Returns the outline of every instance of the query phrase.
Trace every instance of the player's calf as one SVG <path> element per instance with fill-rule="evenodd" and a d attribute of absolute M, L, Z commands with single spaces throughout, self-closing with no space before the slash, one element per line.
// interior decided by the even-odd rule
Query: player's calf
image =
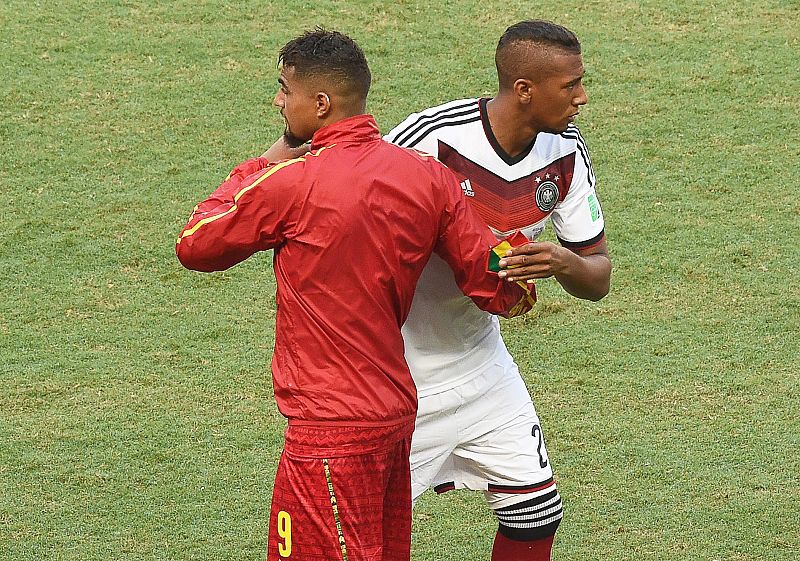
<path fill-rule="evenodd" d="M 499 523 L 498 531 L 495 538 L 491 561 L 550 561 L 551 552 L 554 535 L 563 516 L 563 510 L 560 496 L 555 488 L 551 488 L 547 493 L 495 510 Z"/>

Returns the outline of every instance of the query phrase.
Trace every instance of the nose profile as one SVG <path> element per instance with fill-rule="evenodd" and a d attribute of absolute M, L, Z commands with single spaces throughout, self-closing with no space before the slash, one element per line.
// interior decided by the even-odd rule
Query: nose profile
<path fill-rule="evenodd" d="M 585 87 L 581 83 L 580 87 L 576 93 L 576 96 L 573 103 L 577 106 L 581 106 L 588 103 L 588 96 Z"/>

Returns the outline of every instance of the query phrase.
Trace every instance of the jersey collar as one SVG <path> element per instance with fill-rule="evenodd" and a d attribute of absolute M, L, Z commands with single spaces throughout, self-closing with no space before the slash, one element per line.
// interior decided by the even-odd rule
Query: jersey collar
<path fill-rule="evenodd" d="M 491 128 L 488 116 L 487 105 L 491 98 L 479 98 L 479 104 L 481 121 L 488 141 L 497 155 L 509 166 L 519 163 L 526 158 L 533 148 L 535 143 L 535 137 L 526 148 L 516 156 L 510 156 L 502 147 L 497 140 Z"/>
<path fill-rule="evenodd" d="M 311 149 L 315 149 L 320 147 L 343 142 L 364 142 L 381 139 L 381 135 L 376 122 L 373 116 L 365 114 L 346 118 L 321 128 L 314 133 L 311 144 Z"/>

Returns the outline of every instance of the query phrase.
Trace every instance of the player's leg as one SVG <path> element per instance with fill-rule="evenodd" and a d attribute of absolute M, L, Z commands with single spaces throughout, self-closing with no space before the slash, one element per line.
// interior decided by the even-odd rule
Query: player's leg
<path fill-rule="evenodd" d="M 336 524 L 326 480 L 323 462 L 318 458 L 299 458 L 288 455 L 284 452 L 281 457 L 274 485 L 269 526 L 268 559 L 279 561 L 290 561 L 294 559 L 308 559 L 318 561 L 338 561 L 342 560 Z"/>
<path fill-rule="evenodd" d="M 380 560 L 407 561 L 410 557 L 411 505 L 408 460 L 411 426 L 404 430 L 357 428 L 363 440 L 332 452 L 331 457 L 306 457 L 315 453 L 307 446 L 294 443 L 290 451 L 288 441 L 307 429 L 290 426 L 287 435 L 287 449 L 282 456 L 275 485 L 270 523 L 269 559 L 279 561 L 303 560 L 314 561 L 375 561 Z M 384 557 L 385 496 L 391 492 L 392 517 L 396 528 L 391 557 Z M 308 440 L 304 435 L 299 440 Z"/>
<path fill-rule="evenodd" d="M 382 561 L 408 561 L 410 557 L 411 535 L 411 484 L 409 458 L 410 444 L 410 439 L 406 439 L 395 447 L 392 457 L 388 458 L 390 466 L 383 506 L 383 554 Z"/>
<path fill-rule="evenodd" d="M 550 536 L 528 541 L 520 541 L 508 539 L 498 532 L 495 537 L 492 552 L 491 561 L 550 561 L 554 534 Z"/>
<path fill-rule="evenodd" d="M 409 454 L 411 436 L 384 445 L 381 450 L 357 456 L 334 458 L 330 460 L 330 482 L 336 491 L 342 537 L 347 551 L 347 561 L 409 561 L 411 541 L 411 504 Z"/>
<path fill-rule="evenodd" d="M 550 561 L 554 537 L 562 516 L 561 501 L 554 484 L 547 492 L 513 496 L 518 502 L 495 510 L 499 523 L 492 550 L 492 561 Z"/>
<path fill-rule="evenodd" d="M 458 426 L 456 412 L 463 401 L 457 391 L 450 390 L 419 398 L 415 428 L 412 438 L 410 457 L 412 501 L 416 501 L 423 492 L 432 487 L 435 479 L 445 477 L 441 473 L 447 473 L 452 463 L 451 453 L 458 443 Z"/>
<path fill-rule="evenodd" d="M 519 456 L 512 460 L 507 453 L 497 453 L 492 461 L 493 470 L 486 494 L 489 505 L 496 513 L 498 520 L 498 527 L 492 551 L 492 561 L 550 561 L 553 540 L 563 515 L 562 502 L 554 480 L 540 422 L 532 404 L 520 411 L 513 422 L 498 428 L 495 435 L 499 447 L 515 448 Z"/>
<path fill-rule="evenodd" d="M 556 488 L 540 422 L 526 388 L 511 357 L 507 356 L 496 366 L 504 370 L 499 382 L 483 392 L 482 398 L 467 402 L 459 413 L 473 420 L 461 419 L 460 424 L 471 427 L 471 434 L 454 451 L 454 487 L 484 490 L 490 507 L 496 512 L 499 524 L 491 561 L 549 561 L 553 537 L 562 517 L 561 499 Z"/>

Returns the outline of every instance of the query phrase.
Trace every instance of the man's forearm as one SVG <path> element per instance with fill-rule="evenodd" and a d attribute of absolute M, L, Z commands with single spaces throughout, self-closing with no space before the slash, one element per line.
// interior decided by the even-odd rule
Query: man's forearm
<path fill-rule="evenodd" d="M 578 298 L 594 301 L 598 301 L 608 294 L 610 288 L 611 262 L 607 255 L 599 254 L 594 254 L 583 256 L 574 253 L 566 268 L 561 272 L 556 274 L 555 278 L 568 293 Z"/>
<path fill-rule="evenodd" d="M 533 280 L 554 277 L 569 294 L 582 299 L 597 301 L 607 295 L 610 287 L 611 263 L 605 239 L 590 248 L 572 250 L 566 247 L 557 245 L 551 242 L 533 242 L 512 248 L 498 264 L 504 269 L 498 274 L 510 282 Z"/>
<path fill-rule="evenodd" d="M 264 222 L 260 203 L 253 204 L 250 197 L 242 199 L 242 195 L 248 191 L 248 187 L 258 180 L 258 174 L 270 166 L 265 158 L 253 158 L 238 165 L 209 197 L 198 204 L 177 239 L 176 252 L 181 263 L 188 269 L 208 272 L 224 270 L 244 260 L 255 252 L 266 248 Z"/>

